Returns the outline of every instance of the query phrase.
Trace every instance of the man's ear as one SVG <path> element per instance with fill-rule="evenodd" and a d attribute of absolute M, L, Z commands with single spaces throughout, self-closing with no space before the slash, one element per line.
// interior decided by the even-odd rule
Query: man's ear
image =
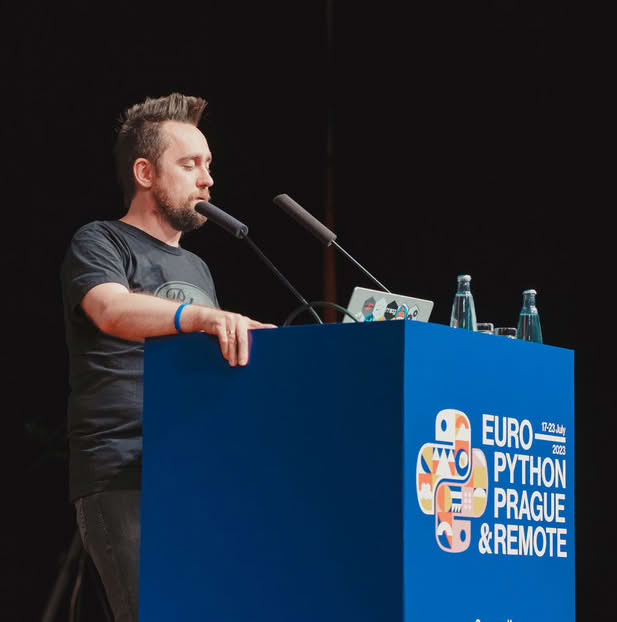
<path fill-rule="evenodd" d="M 133 165 L 133 172 L 136 183 L 144 189 L 148 189 L 152 187 L 154 172 L 154 168 L 151 162 L 144 158 L 137 158 Z"/>

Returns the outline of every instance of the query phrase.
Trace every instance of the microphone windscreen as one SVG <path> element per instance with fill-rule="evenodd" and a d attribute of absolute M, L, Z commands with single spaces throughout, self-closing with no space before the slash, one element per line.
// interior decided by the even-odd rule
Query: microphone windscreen
<path fill-rule="evenodd" d="M 279 207 L 306 229 L 320 240 L 324 244 L 328 246 L 336 239 L 336 235 L 318 220 L 303 208 L 286 194 L 280 194 L 273 199 L 274 204 Z"/>
<path fill-rule="evenodd" d="M 195 210 L 210 220 L 224 229 L 232 235 L 240 239 L 245 238 L 248 234 L 248 227 L 244 224 L 235 218 L 209 202 L 205 201 L 200 201 L 195 206 Z"/>

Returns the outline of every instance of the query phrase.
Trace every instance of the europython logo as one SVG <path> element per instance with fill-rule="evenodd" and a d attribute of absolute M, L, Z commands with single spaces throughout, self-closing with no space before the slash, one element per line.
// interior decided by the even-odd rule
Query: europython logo
<path fill-rule="evenodd" d="M 416 473 L 416 488 L 419 505 L 424 513 L 435 516 L 435 537 L 440 548 L 446 552 L 457 553 L 465 551 L 471 544 L 471 523 L 468 519 L 481 517 L 486 509 L 488 488 L 488 469 L 485 455 L 482 450 L 471 447 L 471 425 L 465 413 L 454 409 L 443 409 L 436 415 L 435 428 L 435 442 L 423 444 L 418 454 Z"/>

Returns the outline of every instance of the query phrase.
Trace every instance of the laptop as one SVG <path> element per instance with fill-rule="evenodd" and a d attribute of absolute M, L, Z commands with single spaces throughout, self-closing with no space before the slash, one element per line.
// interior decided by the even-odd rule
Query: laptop
<path fill-rule="evenodd" d="M 433 301 L 375 290 L 356 286 L 353 291 L 347 309 L 351 315 L 361 322 L 406 319 L 427 323 L 433 308 Z M 354 322 L 352 318 L 345 314 L 343 319 L 343 323 Z"/>

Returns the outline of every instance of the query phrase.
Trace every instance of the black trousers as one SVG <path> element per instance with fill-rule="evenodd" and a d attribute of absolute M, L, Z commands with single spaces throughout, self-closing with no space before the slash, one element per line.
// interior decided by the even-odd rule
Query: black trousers
<path fill-rule="evenodd" d="M 141 493 L 137 490 L 119 490 L 97 493 L 78 499 L 75 503 L 78 524 L 84 547 L 94 562 L 103 583 L 116 622 L 138 622 L 138 578 L 140 531 L 140 509 Z"/>

